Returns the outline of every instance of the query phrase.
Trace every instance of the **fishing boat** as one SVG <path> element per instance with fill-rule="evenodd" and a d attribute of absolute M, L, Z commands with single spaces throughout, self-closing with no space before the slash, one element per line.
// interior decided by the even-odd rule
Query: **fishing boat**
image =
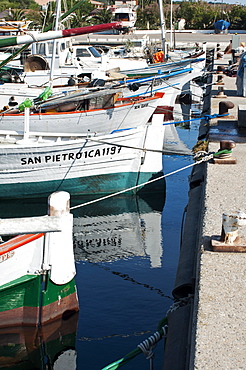
<path fill-rule="evenodd" d="M 25 21 L 13 21 L 1 19 L 0 22 L 0 32 L 1 36 L 12 36 L 12 35 L 16 36 L 17 34 L 21 34 L 28 31 L 28 28 L 31 22 L 32 21 L 23 20 Z M 11 8 L 10 10 L 10 14 L 8 14 L 8 16 L 11 15 Z"/>
<path fill-rule="evenodd" d="M 111 23 L 61 30 L 50 31 L 40 33 L 36 31 L 30 31 L 26 34 L 13 37 L 5 37 L 0 40 L 0 47 L 7 47 L 23 45 L 19 50 L 8 57 L 0 63 L 0 69 L 4 68 L 4 75 L 0 75 L 1 83 L 8 81 L 20 82 L 24 82 L 25 71 L 35 78 L 34 84 L 39 86 L 44 84 L 43 78 L 48 85 L 52 79 L 56 79 L 58 84 L 63 84 L 65 78 L 66 81 L 72 76 L 79 76 L 83 68 L 69 55 L 71 46 L 71 41 L 74 36 L 107 30 L 118 29 L 122 26 L 120 22 L 113 22 Z M 20 52 L 31 46 L 36 49 L 33 49 L 41 55 L 36 54 L 31 56 L 31 59 L 26 61 L 26 67 L 20 64 L 17 69 L 11 62 Z M 43 54 L 48 53 L 50 64 L 48 62 L 42 55 Z M 40 77 L 34 72 L 41 70 L 42 77 Z M 88 73 L 92 74 L 95 67 L 89 69 Z"/>
<path fill-rule="evenodd" d="M 125 0 L 119 7 L 119 5 L 114 8 L 112 12 L 114 21 L 121 21 L 122 23 L 122 33 L 126 33 L 133 29 L 137 20 L 137 2 L 135 2 L 135 6 L 130 5 L 130 1 L 127 5 Z"/>
<path fill-rule="evenodd" d="M 135 78 L 139 78 L 148 77 L 156 75 L 163 73 L 168 73 L 177 71 L 186 68 L 192 67 L 198 65 L 198 69 L 199 67 L 200 69 L 202 64 L 204 69 L 205 61 L 205 52 L 201 53 L 204 54 L 193 58 L 185 58 L 171 62 L 162 62 L 151 64 L 150 64 L 146 67 L 137 69 L 133 69 L 121 71 L 121 73 L 126 75 L 128 77 Z"/>
<path fill-rule="evenodd" d="M 164 105 L 173 107 L 175 103 L 176 98 L 181 92 L 185 84 L 189 81 L 191 81 L 204 73 L 205 69 L 204 60 L 202 59 L 197 61 L 194 65 L 185 67 L 180 69 L 179 68 L 163 73 L 153 74 L 155 75 L 147 77 L 132 79 L 127 80 L 128 91 L 124 90 L 124 96 L 134 96 L 134 89 L 135 91 L 135 95 L 139 96 L 143 96 L 150 92 L 154 93 L 159 92 L 163 92 L 165 94 L 157 106 Z"/>
<path fill-rule="evenodd" d="M 165 105 L 172 105 L 175 100 L 175 96 L 178 89 L 182 89 L 183 80 L 192 79 L 204 73 L 205 67 L 205 58 L 196 58 L 174 63 L 168 63 L 164 66 L 163 64 L 150 67 L 146 69 L 133 70 L 129 75 L 121 73 L 114 73 L 115 78 L 111 81 L 100 79 L 95 79 L 87 83 L 75 83 L 76 79 L 70 77 L 71 82 L 71 86 L 67 83 L 61 86 L 55 84 L 55 79 L 52 88 L 53 95 L 61 94 L 66 95 L 77 91 L 82 93 L 86 92 L 93 91 L 92 87 L 103 88 L 113 88 L 122 86 L 122 94 L 124 97 L 149 95 L 158 92 L 165 92 Z M 14 96 L 16 103 L 20 104 L 27 98 L 34 99 L 45 92 L 45 86 L 34 86 L 23 83 L 5 83 L 0 86 L 0 108 L 4 109 L 8 108 L 10 99 Z M 168 98 L 173 95 L 172 103 L 168 102 Z"/>
<path fill-rule="evenodd" d="M 48 215 L 36 217 L 0 219 L 0 233 L 3 240 L 0 246 L 1 275 L 0 284 L 0 329 L 17 326 L 38 326 L 63 318 L 79 310 L 78 299 L 74 277 L 76 272 L 75 267 L 73 249 L 73 217 L 69 210 L 70 195 L 66 192 L 56 192 L 48 197 Z"/>
<path fill-rule="evenodd" d="M 136 127 L 146 124 L 154 112 L 159 102 L 163 97 L 164 93 L 160 92 L 146 94 L 143 96 L 120 97 L 121 91 L 121 87 L 114 89 L 97 89 L 93 92 L 86 93 L 82 90 L 64 94 L 57 98 L 52 97 L 36 104 L 28 100 L 22 104 L 17 108 L 14 107 L 6 111 L 4 109 L 0 115 L 0 129 L 4 130 L 23 131 L 24 113 L 22 110 L 26 103 L 30 103 L 31 107 L 29 120 L 30 124 L 30 128 L 33 132 L 52 133 L 68 133 L 87 134 L 88 132 L 104 134 L 117 130 Z"/>
<path fill-rule="evenodd" d="M 115 131 L 111 134 L 97 135 L 93 133 L 83 136 L 60 133 L 49 134 L 41 133 L 34 133 L 26 129 L 20 134 L 15 131 L 0 131 L 0 193 L 2 198 L 34 197 L 46 195 L 58 190 L 64 190 L 72 194 L 88 195 L 93 194 L 99 195 L 112 193 L 137 186 L 150 180 L 154 174 L 162 170 L 162 151 L 164 128 L 162 114 L 153 115 L 151 121 L 135 128 Z"/>
<path fill-rule="evenodd" d="M 121 72 L 130 69 L 138 69 L 148 67 L 147 58 L 127 58 L 123 57 L 113 58 L 109 54 L 105 53 L 100 54 L 96 48 L 90 45 L 74 45 L 67 40 L 63 39 L 57 41 L 53 79 L 55 85 L 66 85 L 72 76 L 76 83 L 80 83 L 97 78 L 108 80 L 114 76 L 116 71 Z M 24 64 L 22 73 L 18 76 L 20 81 L 31 86 L 44 86 L 50 82 L 50 72 L 52 68 L 52 56 L 53 48 L 52 41 L 46 41 L 38 43 L 33 43 L 30 54 L 26 59 Z"/>

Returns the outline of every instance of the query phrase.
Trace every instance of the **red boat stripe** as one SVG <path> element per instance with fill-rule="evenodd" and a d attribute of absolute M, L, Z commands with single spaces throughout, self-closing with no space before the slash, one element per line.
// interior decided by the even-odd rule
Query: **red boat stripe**
<path fill-rule="evenodd" d="M 0 245 L 0 255 L 1 255 L 8 252 L 18 248 L 35 240 L 45 235 L 43 234 L 45 233 L 40 233 L 36 234 L 29 234 L 19 235 Z"/>

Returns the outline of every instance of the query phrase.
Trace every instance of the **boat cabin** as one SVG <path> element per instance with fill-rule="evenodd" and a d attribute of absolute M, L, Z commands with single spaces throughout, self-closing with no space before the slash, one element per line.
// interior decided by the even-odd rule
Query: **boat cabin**
<path fill-rule="evenodd" d="M 116 8 L 113 12 L 113 22 L 116 21 L 122 22 L 123 28 L 133 28 L 135 25 L 137 18 L 137 12 L 132 9 L 127 7 L 124 7 L 120 8 Z"/>

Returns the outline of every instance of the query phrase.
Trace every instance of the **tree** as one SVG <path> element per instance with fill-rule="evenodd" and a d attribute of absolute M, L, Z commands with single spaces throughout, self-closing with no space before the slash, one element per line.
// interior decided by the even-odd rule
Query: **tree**
<path fill-rule="evenodd" d="M 90 25 L 91 21 L 91 12 L 93 11 L 94 7 L 89 0 L 84 0 L 74 12 L 70 15 L 69 16 L 69 27 L 73 28 L 87 26 L 85 25 Z M 78 1 L 77 1 L 73 3 L 70 1 L 70 5 L 68 1 L 68 9 L 70 9 L 74 6 L 80 2 Z M 66 24 L 66 20 L 62 23 Z"/>
<path fill-rule="evenodd" d="M 138 9 L 137 14 L 136 28 L 143 29 L 149 28 L 150 29 L 159 29 L 160 27 L 160 19 L 159 8 L 157 3 L 153 3 L 153 4 L 146 6 L 142 9 Z"/>
<path fill-rule="evenodd" d="M 236 29 L 245 30 L 246 28 L 246 8 L 245 6 L 233 5 L 230 12 L 231 25 L 230 29 Z"/>
<path fill-rule="evenodd" d="M 184 1 L 180 3 L 180 4 L 175 13 L 175 19 L 181 18 L 185 19 L 185 29 L 211 29 L 218 16 L 220 17 L 220 7 L 208 4 L 206 1 L 201 1 L 195 2 L 191 1 L 187 2 L 188 1 Z"/>
<path fill-rule="evenodd" d="M 9 8 L 14 9 L 26 9 L 24 10 L 31 9 L 37 10 L 41 7 L 34 1 L 36 0 L 7 0 L 9 1 L 3 0 L 5 1 L 1 1 L 1 11 L 2 9 L 4 10 Z M 5 7 L 4 9 L 2 8 Z"/>
<path fill-rule="evenodd" d="M 26 12 L 22 9 L 13 9 L 13 10 L 11 9 L 9 13 L 9 17 L 8 15 L 7 20 L 14 21 L 22 21 L 26 20 Z"/>
<path fill-rule="evenodd" d="M 92 18 L 95 22 L 95 24 L 97 24 L 110 23 L 112 20 L 113 14 L 112 16 L 112 11 L 106 6 L 104 6 L 103 9 L 97 9 L 95 10 L 93 15 Z"/>

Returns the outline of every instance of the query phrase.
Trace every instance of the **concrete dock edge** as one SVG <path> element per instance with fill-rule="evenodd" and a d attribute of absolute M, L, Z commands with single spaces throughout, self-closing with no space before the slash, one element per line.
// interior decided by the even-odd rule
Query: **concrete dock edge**
<path fill-rule="evenodd" d="M 208 153 L 216 153 L 220 148 L 220 143 L 224 140 L 234 141 L 236 145 L 232 152 L 235 163 L 226 162 L 218 164 L 211 161 L 195 166 L 190 177 L 189 201 L 187 207 L 180 257 L 173 295 L 177 301 L 187 299 L 188 307 L 177 312 L 170 319 L 170 338 L 167 338 L 165 350 L 163 370 L 185 370 L 189 369 L 210 370 L 218 369 L 229 370 L 246 369 L 246 325 L 245 318 L 246 296 L 246 253 L 220 252 L 215 252 L 212 247 L 211 242 L 214 236 L 220 236 L 222 225 L 222 215 L 224 211 L 230 214 L 239 210 L 246 212 L 245 192 L 246 182 L 245 160 L 246 154 L 246 130 L 240 130 L 237 125 L 238 117 L 238 107 L 246 104 L 246 98 L 237 94 L 236 78 L 223 74 L 223 89 L 225 96 L 221 96 L 216 73 L 217 66 L 228 67 L 232 55 L 225 55 L 223 59 L 215 61 L 213 73 L 213 82 L 209 96 L 211 106 L 205 105 L 206 112 L 219 114 L 220 101 L 232 102 L 234 107 L 230 109 L 228 117 L 216 118 L 212 119 L 207 127 L 202 123 L 199 133 L 200 137 L 208 142 Z M 239 237 L 246 238 L 246 226 L 239 229 Z M 180 330 L 174 329 L 175 325 L 180 325 Z M 182 319 L 186 321 L 184 325 L 179 324 Z"/>

